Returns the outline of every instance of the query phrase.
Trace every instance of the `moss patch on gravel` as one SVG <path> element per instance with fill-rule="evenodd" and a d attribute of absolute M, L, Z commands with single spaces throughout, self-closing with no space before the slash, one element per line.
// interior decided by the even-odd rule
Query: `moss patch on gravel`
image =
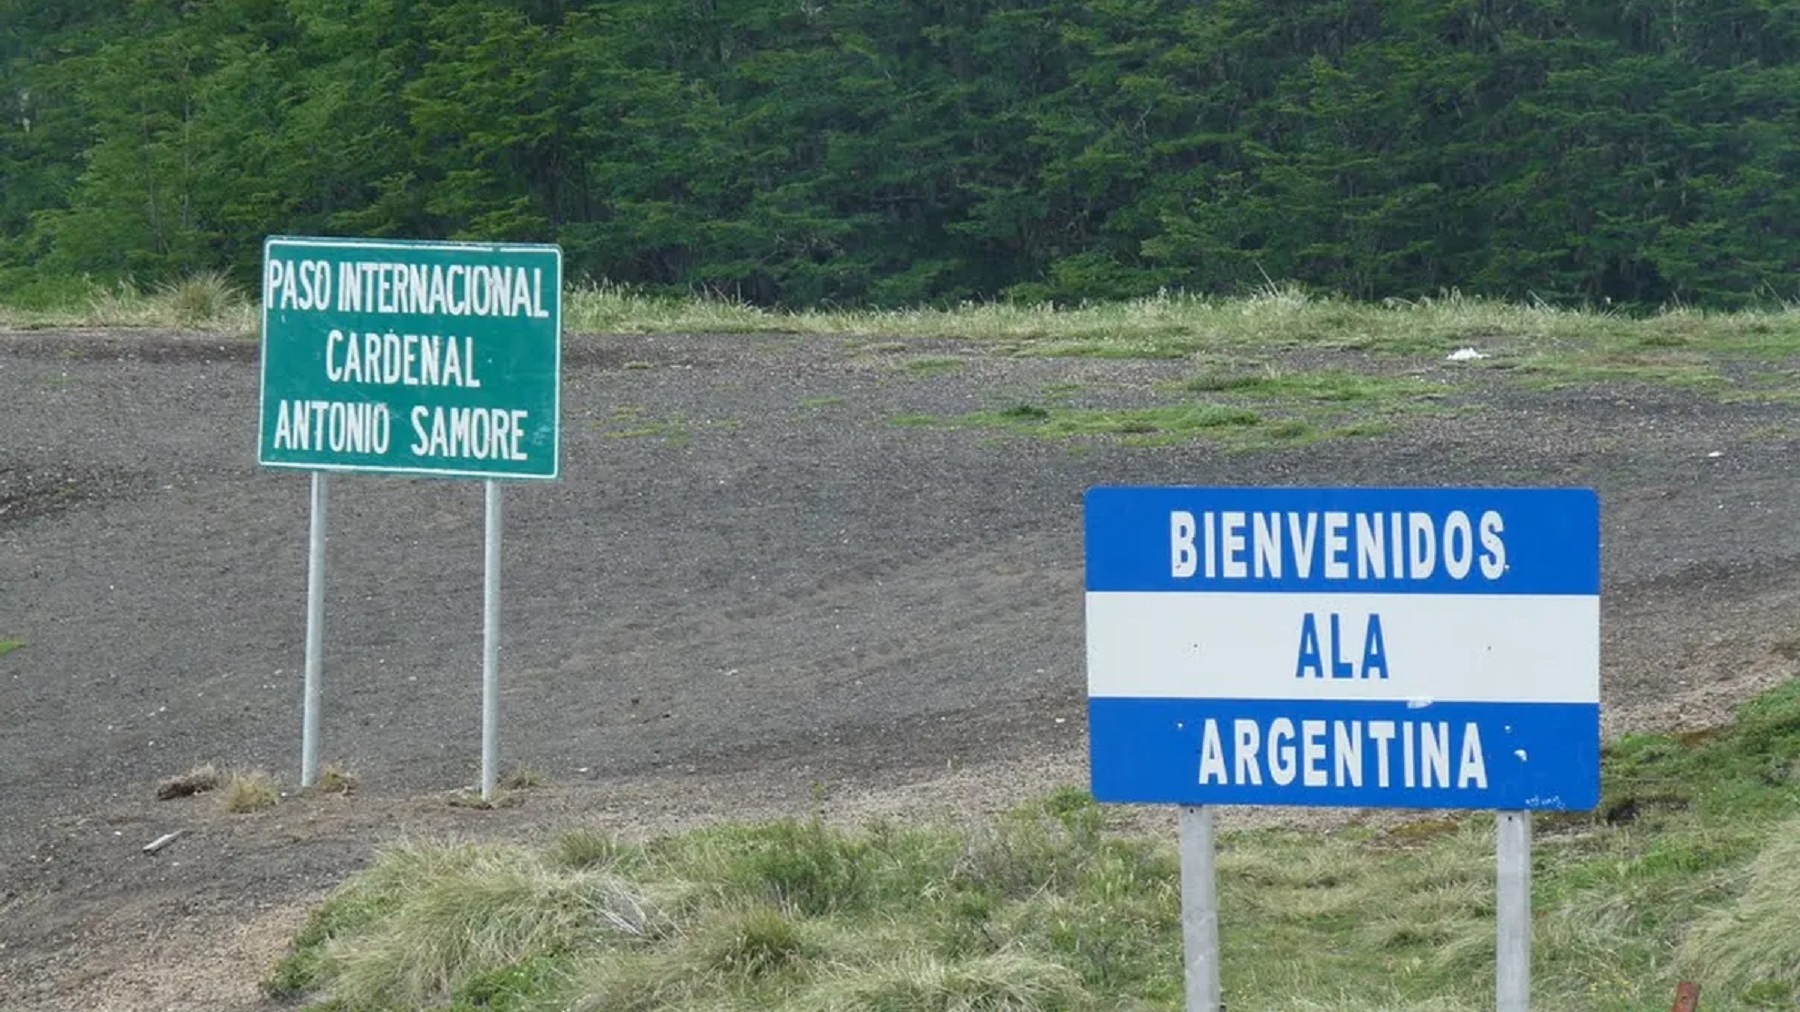
<path fill-rule="evenodd" d="M 1164 391 L 1175 400 L 1141 407 L 1086 407 L 1069 404 L 1066 384 L 1058 383 L 1039 400 L 1017 402 L 1001 408 L 944 416 L 908 412 L 893 419 L 902 426 L 995 430 L 1044 438 L 1113 437 L 1130 444 L 1150 446 L 1200 440 L 1235 450 L 1267 449 L 1385 433 L 1403 416 L 1451 412 L 1447 386 L 1415 377 L 1374 375 L 1334 369 L 1307 371 L 1260 365 L 1250 368 L 1205 369 Z"/>
<path fill-rule="evenodd" d="M 704 431 L 735 430 L 741 427 L 741 422 L 728 419 L 695 419 L 680 413 L 664 416 L 653 415 L 641 406 L 623 405 L 613 409 L 608 419 L 591 423 L 592 427 L 600 431 L 606 438 L 620 440 L 651 439 L 675 448 L 686 447 L 696 434 Z"/>

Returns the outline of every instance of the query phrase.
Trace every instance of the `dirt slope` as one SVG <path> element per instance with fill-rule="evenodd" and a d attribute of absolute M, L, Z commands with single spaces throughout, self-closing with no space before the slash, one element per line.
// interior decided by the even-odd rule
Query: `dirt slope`
<path fill-rule="evenodd" d="M 323 750 L 364 777 L 354 798 L 297 798 L 258 816 L 226 817 L 208 799 L 154 802 L 154 782 L 200 761 L 297 773 L 307 477 L 256 466 L 257 348 L 248 342 L 170 333 L 0 333 L 0 637 L 25 641 L 0 668 L 0 1008 L 254 1008 L 253 978 L 296 922 L 299 904 L 366 860 L 374 843 L 397 832 L 515 833 L 578 817 L 630 830 L 698 818 L 804 811 L 820 789 L 832 810 L 986 808 L 1083 774 L 1080 493 L 1094 483 L 1584 484 L 1600 489 L 1604 508 L 1604 684 L 1608 730 L 1714 721 L 1731 701 L 1796 670 L 1800 486 L 1790 475 L 1800 439 L 1784 407 L 1725 404 L 1670 389 L 1533 393 L 1487 378 L 1459 387 L 1451 414 L 1417 419 L 1388 436 L 1259 453 L 1049 441 L 892 424 L 904 413 L 947 415 L 1039 398 L 1052 383 L 1093 404 L 1139 402 L 1182 371 L 1181 363 L 999 358 L 966 346 L 859 347 L 843 339 L 570 337 L 565 357 L 563 481 L 507 489 L 502 726 L 504 760 L 544 772 L 551 784 L 517 809 L 477 813 L 444 805 L 442 792 L 474 780 L 478 758 L 482 516 L 479 484 L 355 476 L 333 482 Z M 924 353 L 966 359 L 954 372 L 906 367 Z M 186 835 L 157 858 L 139 848 L 173 828 Z M 1419 361 L 1426 378 L 1467 367 Z"/>

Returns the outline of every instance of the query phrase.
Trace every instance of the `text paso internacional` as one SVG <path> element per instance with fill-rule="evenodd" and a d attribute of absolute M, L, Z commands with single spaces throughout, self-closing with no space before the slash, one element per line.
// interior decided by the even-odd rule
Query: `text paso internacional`
<path fill-rule="evenodd" d="M 555 246 L 272 237 L 265 245 L 263 280 L 263 395 L 258 456 L 264 465 L 493 478 L 556 478 L 558 471 L 559 433 L 561 253 Z"/>

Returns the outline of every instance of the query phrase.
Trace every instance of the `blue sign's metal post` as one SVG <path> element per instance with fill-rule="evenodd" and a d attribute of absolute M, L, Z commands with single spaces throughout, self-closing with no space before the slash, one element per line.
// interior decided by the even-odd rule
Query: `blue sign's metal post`
<path fill-rule="evenodd" d="M 500 641 L 500 588 L 502 512 L 501 484 L 491 480 L 485 483 L 486 521 L 485 525 L 484 624 L 481 793 L 483 800 L 491 800 L 496 789 L 498 760 L 498 657 Z"/>
<path fill-rule="evenodd" d="M 1208 806 L 1182 806 L 1179 818 L 1179 848 L 1182 928 L 1185 959 L 1186 1012 L 1218 1012 L 1221 1002 L 1213 813 Z"/>
<path fill-rule="evenodd" d="M 311 477 L 311 513 L 309 527 L 308 570 L 304 670 L 301 787 L 312 787 L 318 774 L 319 754 L 323 617 L 323 597 L 325 577 L 328 499 L 328 473 L 314 470 Z"/>
<path fill-rule="evenodd" d="M 1527 1012 L 1530 1004 L 1530 978 L 1531 925 L 1530 904 L 1531 875 L 1530 852 L 1530 813 L 1525 811 L 1498 812 L 1496 839 L 1497 874 L 1496 921 L 1497 930 L 1496 975 L 1498 1012 Z"/>

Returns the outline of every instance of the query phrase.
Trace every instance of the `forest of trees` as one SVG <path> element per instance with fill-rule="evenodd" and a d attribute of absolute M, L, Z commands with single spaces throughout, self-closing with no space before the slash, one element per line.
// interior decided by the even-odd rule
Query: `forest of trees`
<path fill-rule="evenodd" d="M 253 284 L 263 236 L 280 233 L 557 241 L 571 275 L 676 290 L 712 290 L 763 304 L 909 304 L 970 299 L 1112 299 L 1168 289 L 1232 294 L 1271 278 L 1368 299 L 1444 291 L 1564 303 L 1735 305 L 1800 296 L 1800 3 L 1784 0 L 62 0 L 0 0 L 0 298 L 44 298 L 72 279 L 157 281 L 217 268 Z"/>

